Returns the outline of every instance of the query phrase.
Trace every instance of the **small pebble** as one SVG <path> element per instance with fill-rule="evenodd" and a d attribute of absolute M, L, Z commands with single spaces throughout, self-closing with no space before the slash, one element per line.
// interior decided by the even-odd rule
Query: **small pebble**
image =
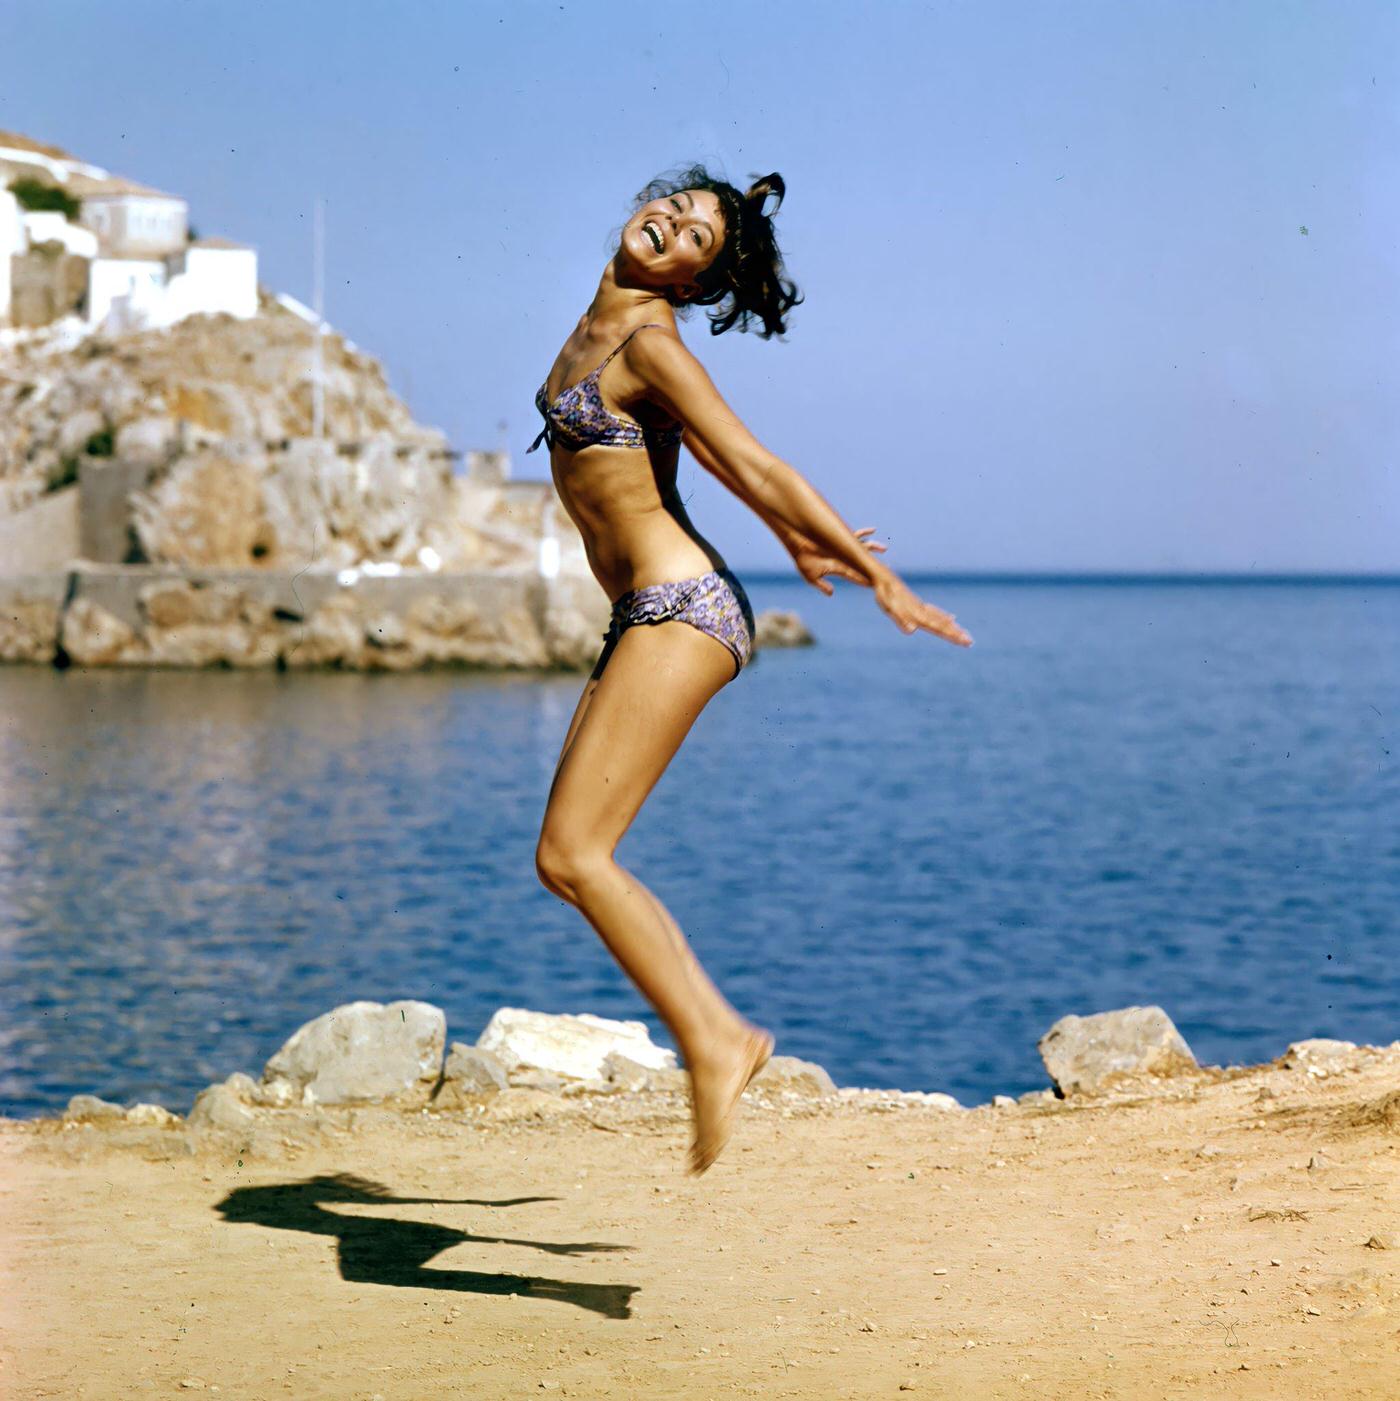
<path fill-rule="evenodd" d="M 1307 1315 L 1314 1316 L 1321 1316 L 1321 1310 L 1312 1306 L 1308 1306 L 1305 1311 Z"/>

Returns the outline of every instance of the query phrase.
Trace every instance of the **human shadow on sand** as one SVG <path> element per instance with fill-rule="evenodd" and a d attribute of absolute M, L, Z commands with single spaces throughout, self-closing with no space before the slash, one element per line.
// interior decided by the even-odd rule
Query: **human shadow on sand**
<path fill-rule="evenodd" d="M 554 1200 L 558 1197 L 535 1196 L 496 1200 L 397 1197 L 383 1185 L 351 1173 L 322 1174 L 301 1182 L 234 1189 L 215 1206 L 229 1222 L 252 1222 L 272 1229 L 300 1231 L 337 1237 L 341 1278 L 353 1282 L 545 1299 L 571 1304 L 613 1318 L 630 1318 L 630 1299 L 639 1286 L 592 1284 L 534 1276 L 425 1268 L 426 1262 L 447 1249 L 464 1242 L 517 1245 L 568 1256 L 628 1249 L 624 1246 L 596 1242 L 554 1243 L 477 1234 L 428 1223 L 347 1215 L 325 1208 L 331 1204 L 456 1204 L 498 1208 Z"/>

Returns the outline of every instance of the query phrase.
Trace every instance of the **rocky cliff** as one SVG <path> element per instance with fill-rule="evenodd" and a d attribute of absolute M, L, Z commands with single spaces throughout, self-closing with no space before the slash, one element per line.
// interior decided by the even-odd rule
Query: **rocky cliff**
<path fill-rule="evenodd" d="M 379 363 L 330 329 L 323 338 L 324 436 L 312 439 L 317 329 L 266 294 L 258 316 L 195 315 L 167 329 L 77 338 L 68 322 L 6 339 L 0 350 L 0 515 L 18 512 L 73 481 L 84 484 L 84 556 L 109 562 L 228 568 L 345 567 L 369 561 L 455 570 L 533 566 L 541 533 L 557 536 L 565 572 L 582 567 L 581 544 L 547 483 L 508 483 L 502 464 L 478 453 L 480 471 L 454 476 L 454 454 L 440 431 L 420 425 L 389 387 Z M 93 541 L 116 538 L 116 548 L 106 552 Z"/>

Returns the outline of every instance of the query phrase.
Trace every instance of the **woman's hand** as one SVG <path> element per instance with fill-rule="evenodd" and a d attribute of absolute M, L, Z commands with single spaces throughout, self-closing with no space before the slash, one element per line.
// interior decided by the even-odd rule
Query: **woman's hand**
<path fill-rule="evenodd" d="M 828 596 L 834 593 L 833 585 L 825 581 L 825 575 L 834 574 L 866 587 L 871 587 L 871 581 L 859 573 L 844 561 L 825 552 L 804 536 L 797 536 L 788 548 L 798 571 L 806 581 Z M 866 539 L 864 544 L 871 552 L 884 552 L 887 548 L 883 543 Z M 872 526 L 859 529 L 853 533 L 858 537 L 869 536 L 876 528 Z"/>
<path fill-rule="evenodd" d="M 954 616 L 917 597 L 900 578 L 891 571 L 884 571 L 874 585 L 877 603 L 895 622 L 902 632 L 910 634 L 922 628 L 962 646 L 972 646 L 972 638 L 956 623 Z"/>

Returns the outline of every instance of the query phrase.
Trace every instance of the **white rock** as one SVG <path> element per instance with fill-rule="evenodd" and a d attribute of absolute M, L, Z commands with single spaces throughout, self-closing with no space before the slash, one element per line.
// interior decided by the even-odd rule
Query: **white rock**
<path fill-rule="evenodd" d="M 288 1107 L 300 1097 L 289 1081 L 279 1078 L 274 1078 L 257 1085 L 255 1097 L 255 1102 L 265 1107 L 284 1108 Z"/>
<path fill-rule="evenodd" d="M 959 1111 L 965 1108 L 954 1096 L 945 1093 L 933 1092 L 910 1092 L 910 1097 L 917 1102 L 933 1107 L 949 1111 Z"/>
<path fill-rule="evenodd" d="M 121 1105 L 87 1094 L 80 1094 L 72 1097 L 62 1117 L 65 1122 L 85 1122 L 122 1119 L 126 1112 Z"/>
<path fill-rule="evenodd" d="M 462 1093 L 471 1094 L 492 1093 L 506 1088 L 507 1079 L 504 1067 L 494 1053 L 455 1041 L 451 1046 L 443 1070 L 445 1080 L 454 1083 Z"/>
<path fill-rule="evenodd" d="M 365 1000 L 342 1005 L 302 1026 L 267 1063 L 264 1072 L 264 1082 L 286 1081 L 303 1104 L 337 1104 L 386 1098 L 438 1079 L 446 1038 L 446 1018 L 441 1009 L 421 1001 L 404 1000 L 385 1005 Z"/>
<path fill-rule="evenodd" d="M 828 1072 L 819 1064 L 788 1056 L 776 1055 L 771 1057 L 752 1082 L 753 1089 L 779 1093 L 784 1096 L 808 1099 L 822 1099 L 836 1097 L 837 1090 Z"/>
<path fill-rule="evenodd" d="M 1063 1094 L 1093 1094 L 1102 1091 L 1119 1075 L 1169 1075 L 1196 1068 L 1195 1056 L 1161 1007 L 1128 1007 L 1085 1017 L 1072 1015 L 1061 1018 L 1042 1037 L 1037 1045 L 1052 1080 Z"/>
<path fill-rule="evenodd" d="M 209 1086 L 197 1096 L 187 1117 L 188 1127 L 193 1130 L 209 1129 L 231 1131 L 240 1131 L 248 1128 L 256 1122 L 256 1117 L 226 1084 L 218 1083 Z"/>
<path fill-rule="evenodd" d="M 1358 1047 L 1355 1043 L 1327 1038 L 1312 1038 L 1290 1044 L 1281 1060 L 1286 1068 L 1302 1068 L 1309 1073 L 1325 1072 L 1344 1068 L 1356 1054 Z"/>
<path fill-rule="evenodd" d="M 610 1052 L 604 1059 L 602 1069 L 607 1080 L 613 1088 L 630 1091 L 639 1091 L 647 1088 L 651 1071 L 647 1066 L 620 1052 Z"/>
<path fill-rule="evenodd" d="M 237 1097 L 247 1103 L 262 1103 L 262 1087 L 245 1072 L 232 1072 L 223 1083 Z"/>
<path fill-rule="evenodd" d="M 158 1104 L 142 1102 L 135 1105 L 126 1111 L 125 1117 L 127 1122 L 144 1125 L 168 1126 L 177 1122 L 178 1116 Z"/>
<path fill-rule="evenodd" d="M 495 1053 L 509 1073 L 521 1067 L 552 1072 L 568 1078 L 583 1080 L 608 1078 L 603 1062 L 614 1051 L 649 1069 L 675 1068 L 675 1052 L 655 1046 L 644 1023 L 637 1021 L 619 1021 L 588 1014 L 550 1014 L 509 1007 L 498 1009 L 478 1039 L 477 1047 Z"/>

